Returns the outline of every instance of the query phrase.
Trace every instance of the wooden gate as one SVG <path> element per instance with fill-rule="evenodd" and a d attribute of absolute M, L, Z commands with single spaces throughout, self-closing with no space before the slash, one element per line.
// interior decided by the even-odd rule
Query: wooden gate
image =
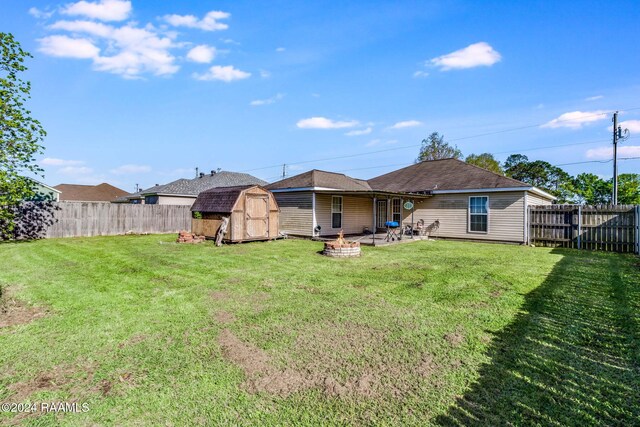
<path fill-rule="evenodd" d="M 251 239 L 266 238 L 270 237 L 269 232 L 269 197 L 265 195 L 259 195 L 247 193 L 245 197 L 245 239 Z"/>
<path fill-rule="evenodd" d="M 609 206 L 602 205 L 596 206 L 568 205 L 542 205 L 529 207 L 529 241 L 533 244 L 543 246 L 556 246 L 580 249 L 597 250 L 628 253 L 640 253 L 640 206 L 625 205 Z"/>

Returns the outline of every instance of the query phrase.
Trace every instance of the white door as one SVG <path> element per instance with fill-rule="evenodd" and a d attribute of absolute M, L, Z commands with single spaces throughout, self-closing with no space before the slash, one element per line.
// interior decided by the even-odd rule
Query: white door
<path fill-rule="evenodd" d="M 387 200 L 378 200 L 377 205 L 377 228 L 386 228 L 385 222 L 386 223 L 387 221 Z"/>

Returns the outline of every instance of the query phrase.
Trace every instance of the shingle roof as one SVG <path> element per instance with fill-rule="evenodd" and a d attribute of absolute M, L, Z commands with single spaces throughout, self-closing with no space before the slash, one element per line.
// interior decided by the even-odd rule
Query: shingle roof
<path fill-rule="evenodd" d="M 296 188 L 309 188 L 316 187 L 333 189 L 347 191 L 372 191 L 367 181 L 349 177 L 343 174 L 323 171 L 315 169 L 271 184 L 265 187 L 270 190 Z"/>
<path fill-rule="evenodd" d="M 223 187 L 214 188 L 201 192 L 192 206 L 191 211 L 198 212 L 221 213 L 231 213 L 236 202 L 240 194 L 245 190 L 255 186 L 251 185 L 245 186 Z"/>
<path fill-rule="evenodd" d="M 127 195 L 127 192 L 119 188 L 113 186 L 107 183 L 103 183 L 98 185 L 87 185 L 61 184 L 53 187 L 61 192 L 60 197 L 60 201 L 111 201 L 121 196 Z"/>
<path fill-rule="evenodd" d="M 456 159 L 441 159 L 443 160 L 424 161 L 368 180 L 369 185 L 375 190 L 384 191 L 413 193 L 434 190 L 457 190 L 476 189 L 530 187 L 530 185 L 514 179 L 506 177 Z"/>
<path fill-rule="evenodd" d="M 180 179 L 164 185 L 152 187 L 140 192 L 141 195 L 150 195 L 159 194 L 196 196 L 206 190 L 217 187 L 225 187 L 253 185 L 263 185 L 267 182 L 248 174 L 224 171 L 219 172 L 192 179 Z"/>

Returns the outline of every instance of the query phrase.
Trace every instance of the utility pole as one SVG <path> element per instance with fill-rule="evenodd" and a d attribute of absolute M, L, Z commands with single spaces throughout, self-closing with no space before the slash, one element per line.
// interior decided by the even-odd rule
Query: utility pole
<path fill-rule="evenodd" d="M 618 184 L 617 153 L 618 131 L 618 126 L 617 122 L 618 110 L 613 115 L 613 185 L 612 204 L 617 205 L 618 188 Z"/>
<path fill-rule="evenodd" d="M 286 164 L 283 164 L 282 171 L 282 179 L 285 179 L 286 175 Z"/>

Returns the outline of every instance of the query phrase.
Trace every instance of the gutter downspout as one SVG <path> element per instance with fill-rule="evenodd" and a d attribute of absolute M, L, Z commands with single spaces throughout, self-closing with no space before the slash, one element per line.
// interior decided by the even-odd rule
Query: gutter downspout
<path fill-rule="evenodd" d="M 316 237 L 316 231 L 315 231 L 317 226 L 316 209 L 316 193 L 312 191 L 312 233 L 312 237 Z"/>

